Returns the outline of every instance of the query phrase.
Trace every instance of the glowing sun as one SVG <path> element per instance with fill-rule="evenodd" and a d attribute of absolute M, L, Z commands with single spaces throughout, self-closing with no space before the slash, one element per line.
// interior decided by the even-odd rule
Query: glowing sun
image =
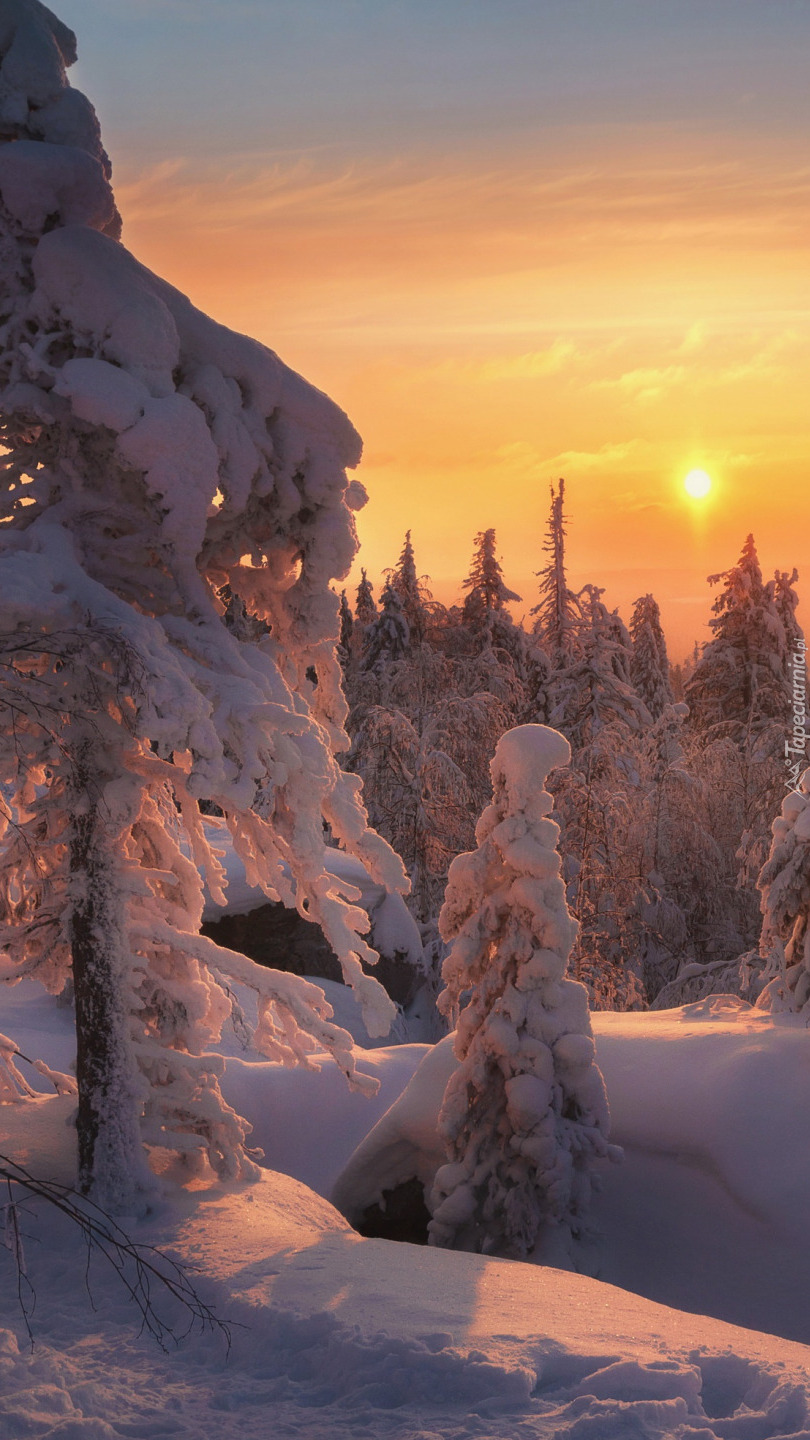
<path fill-rule="evenodd" d="M 709 493 L 712 486 L 712 481 L 708 473 L 700 469 L 693 469 L 686 476 L 683 483 L 686 491 L 690 497 L 697 499 L 704 499 Z"/>

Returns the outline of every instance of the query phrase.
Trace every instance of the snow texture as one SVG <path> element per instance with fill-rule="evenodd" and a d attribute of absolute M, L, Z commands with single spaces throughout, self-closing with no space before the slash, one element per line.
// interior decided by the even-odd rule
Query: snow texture
<path fill-rule="evenodd" d="M 233 1328 L 230 1358 L 217 1336 L 193 1335 L 167 1356 L 139 1336 L 117 1277 L 91 1266 L 92 1309 L 84 1288 L 84 1259 L 60 1218 L 48 1214 L 27 1220 L 40 1244 L 30 1245 L 29 1272 L 38 1294 L 35 1350 L 27 1346 L 12 1284 L 4 1284 L 0 1323 L 0 1433 L 4 1440 L 121 1440 L 125 1437 L 265 1440 L 268 1435 L 330 1440 L 475 1440 L 761 1440 L 808 1435 L 808 1348 L 649 1302 L 581 1275 L 475 1256 L 360 1239 L 327 1203 L 293 1179 L 269 1172 L 258 1186 L 218 1185 L 176 1196 L 160 1217 L 134 1225 L 134 1239 L 158 1244 L 196 1267 L 196 1284 Z M 12 1148 L 35 1171 L 66 1175 L 75 1163 L 65 1119 L 67 1100 L 34 1101 L 23 1126 L 20 1106 L 4 1106 L 2 1148 Z M 12 1275 L 12 1255 L 0 1253 L 0 1265 Z"/>

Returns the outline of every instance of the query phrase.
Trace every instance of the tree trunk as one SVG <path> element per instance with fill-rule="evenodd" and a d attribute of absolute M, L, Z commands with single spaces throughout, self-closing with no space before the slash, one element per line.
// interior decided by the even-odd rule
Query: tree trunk
<path fill-rule="evenodd" d="M 91 766 L 89 746 L 79 758 L 74 771 L 74 822 L 70 853 L 73 900 L 68 923 L 74 976 L 77 1047 L 79 1189 L 107 1209 L 120 1212 L 143 1207 L 143 1194 L 150 1180 L 139 1132 L 139 1085 L 129 1032 L 128 959 L 123 901 L 116 880 L 116 854 L 122 841 L 105 802 L 103 781 Z"/>

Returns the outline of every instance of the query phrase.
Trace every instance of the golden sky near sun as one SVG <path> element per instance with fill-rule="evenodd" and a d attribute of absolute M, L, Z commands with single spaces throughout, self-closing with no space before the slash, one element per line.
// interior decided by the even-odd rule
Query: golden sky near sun
<path fill-rule="evenodd" d="M 191 44 L 179 2 L 154 11 L 175 21 L 101 100 L 127 245 L 222 322 L 260 338 L 345 408 L 365 440 L 361 477 L 372 498 L 358 519 L 363 563 L 376 584 L 411 528 L 419 566 L 441 600 L 458 598 L 476 532 L 494 525 L 507 582 L 534 605 L 551 480 L 567 478 L 570 583 L 597 582 L 627 619 L 635 596 L 653 590 L 676 658 L 704 637 L 713 593 L 705 577 L 735 563 L 747 532 L 754 532 L 765 574 L 796 565 L 810 579 L 807 406 L 810 185 L 807 89 L 798 60 L 805 22 L 788 0 L 773 0 L 768 25 L 750 0 L 651 7 L 629 0 L 538 8 L 509 0 L 497 23 L 479 0 L 437 12 L 418 0 L 382 10 L 362 0 L 330 10 L 316 0 L 280 7 L 287 29 L 263 54 L 262 90 L 249 52 L 250 24 L 263 24 L 263 7 L 240 0 L 226 29 L 222 0 L 199 0 L 214 30 L 194 30 L 194 81 L 171 43 Z M 707 470 L 714 486 L 701 502 L 687 497 L 682 480 L 693 467 Z M 95 0 L 73 0 L 73 7 L 122 26 Z M 206 64 L 217 80 L 200 99 L 197 71 Z M 151 109 L 134 108 L 139 84 L 147 88 Z M 314 22 L 330 31 L 313 52 Z M 168 94 L 160 65 L 175 65 Z"/>
<path fill-rule="evenodd" d="M 810 193 L 798 170 L 767 178 L 728 159 L 694 173 L 676 157 L 630 168 L 622 153 L 606 156 L 599 177 L 562 170 L 559 176 L 450 174 L 444 180 L 405 173 L 323 176 L 293 168 L 254 180 L 185 185 L 181 174 L 160 174 L 118 187 L 128 242 L 140 256 L 225 322 L 261 338 L 344 406 L 365 439 L 361 476 L 372 500 L 359 519 L 363 561 L 374 578 L 396 559 L 405 530 L 412 528 L 418 561 L 439 598 L 453 600 L 466 573 L 475 531 L 495 525 L 508 583 L 533 605 L 551 479 L 566 476 L 570 503 L 569 562 L 573 585 L 594 579 L 626 616 L 635 595 L 651 589 L 662 605 L 673 654 L 704 637 L 711 595 L 705 576 L 735 562 L 746 532 L 754 530 L 764 568 L 809 567 L 810 547 L 804 538 L 809 447 L 805 418 L 810 329 L 803 304 Z M 682 477 L 695 466 L 711 473 L 714 490 L 699 506 L 683 494 Z M 781 198 L 777 216 L 757 225 L 751 199 L 765 185 Z"/>

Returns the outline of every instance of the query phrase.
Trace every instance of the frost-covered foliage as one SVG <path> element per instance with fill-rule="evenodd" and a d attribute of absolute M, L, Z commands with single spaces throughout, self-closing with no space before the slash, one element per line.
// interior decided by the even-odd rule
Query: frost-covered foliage
<path fill-rule="evenodd" d="M 395 589 L 391 581 L 387 581 L 381 593 L 381 610 L 369 623 L 364 633 L 362 667 L 365 671 L 380 672 L 404 656 L 409 649 L 411 632 L 400 593 Z"/>
<path fill-rule="evenodd" d="M 629 635 L 617 612 L 610 612 L 601 598 L 604 590 L 588 583 L 576 597 L 579 608 L 578 650 L 568 667 L 556 676 L 552 689 L 550 723 L 561 729 L 575 751 L 587 746 L 604 728 L 618 723 L 632 733 L 640 733 L 652 723 L 650 713 L 633 686 L 630 673 L 632 652 Z"/>
<path fill-rule="evenodd" d="M 540 580 L 540 601 L 531 612 L 536 618 L 536 630 L 548 654 L 554 671 L 565 671 L 571 663 L 577 650 L 577 634 L 579 617 L 576 597 L 568 588 L 565 566 L 565 480 L 560 478 L 556 492 L 552 483 L 550 488 L 551 504 L 546 540 L 543 547 L 549 557 L 547 565 L 537 573 Z"/>
<path fill-rule="evenodd" d="M 801 776 L 799 791 L 792 791 L 784 798 L 780 816 L 773 822 L 771 851 L 758 879 L 763 920 L 759 949 L 767 964 L 763 978 L 764 986 L 758 1002 L 761 1007 L 775 1012 L 792 1011 L 810 1015 L 810 769 Z"/>
<path fill-rule="evenodd" d="M 407 623 L 409 644 L 417 647 L 425 638 L 429 618 L 427 605 L 432 600 L 424 579 L 418 576 L 410 529 L 408 529 L 397 565 L 388 574 L 389 582 L 400 599 L 404 616 Z"/>
<path fill-rule="evenodd" d="M 323 868 L 323 826 L 389 888 L 407 889 L 400 862 L 368 828 L 356 778 L 342 774 L 333 753 L 348 746 L 337 653 L 337 601 L 329 582 L 346 574 L 357 546 L 352 514 L 365 496 L 344 470 L 359 460 L 359 440 L 343 413 L 261 346 L 214 323 L 136 261 L 117 240 L 120 228 L 95 115 L 86 99 L 68 86 L 64 69 L 75 60 L 75 38 L 38 0 L 4 0 L 0 29 L 0 131 L 0 193 L 2 476 L 0 499 L 0 618 L 2 809 L 3 980 L 32 975 L 56 993 L 74 976 L 77 1020 L 81 1183 L 110 1207 L 128 1207 L 151 1183 L 140 1141 L 203 1155 L 224 1175 L 254 1173 L 245 1149 L 246 1126 L 221 1098 L 215 1059 L 202 1055 L 230 1012 L 224 979 L 244 981 L 260 994 L 256 1042 L 273 1058 L 309 1064 L 312 1050 L 327 1047 L 356 1084 L 350 1037 L 332 1025 L 322 992 L 293 976 L 264 971 L 199 935 L 203 873 L 214 898 L 222 893 L 222 872 L 202 825 L 200 803 L 218 806 L 249 879 L 319 923 L 363 1003 L 369 1033 L 385 1033 L 394 1007 L 360 962 L 376 960 L 362 937 L 369 922 Z M 234 625 L 227 599 L 255 623 Z"/>
<path fill-rule="evenodd" d="M 473 814 L 480 806 L 486 755 L 507 725 L 502 704 L 489 693 L 480 693 L 468 698 L 450 696 L 421 715 L 410 717 L 400 709 L 381 706 L 358 707 L 354 717 L 355 734 L 349 763 L 362 777 L 371 822 L 386 836 L 406 865 L 411 884 L 411 903 L 416 919 L 425 924 L 438 914 L 451 860 L 474 841 Z"/>
<path fill-rule="evenodd" d="M 521 675 L 528 662 L 528 639 L 495 598 L 481 625 L 465 622 L 461 609 L 450 611 L 430 600 L 418 575 L 409 531 L 398 567 L 388 572 L 378 615 L 369 611 L 370 587 L 365 580 L 358 591 L 354 633 L 354 659 L 346 673 L 346 691 L 351 707 L 348 727 L 353 742 L 347 766 L 361 776 L 371 821 L 402 856 L 411 881 L 410 908 L 420 923 L 435 927 L 450 861 L 473 843 L 475 821 L 489 794 L 488 758 L 501 734 L 521 717 L 526 703 Z M 417 628 L 416 638 L 406 617 L 406 608 Z M 361 623 L 361 606 L 370 621 Z"/>
<path fill-rule="evenodd" d="M 637 598 L 629 627 L 632 640 L 632 654 L 630 662 L 630 680 L 655 721 L 668 705 L 672 704 L 674 700 L 669 674 L 669 664 L 665 640 L 661 624 L 660 611 L 652 593 Z"/>
<path fill-rule="evenodd" d="M 685 690 L 693 742 L 695 771 L 706 783 L 710 826 L 724 856 L 724 867 L 744 891 L 740 917 L 741 941 L 736 953 L 755 944 L 759 921 L 754 882 L 768 855 L 770 821 L 779 806 L 785 780 L 797 778 L 806 764 L 806 690 L 804 643 L 796 619 L 796 573 L 775 572 L 774 580 L 764 583 L 752 535 L 747 537 L 738 565 L 720 575 L 709 577 L 712 584 L 723 581 L 710 624 L 715 636 L 704 648 Z"/>
<path fill-rule="evenodd" d="M 467 593 L 464 605 L 463 616 L 466 623 L 479 628 L 492 623 L 494 612 L 502 611 L 509 603 L 519 601 L 521 597 L 506 586 L 496 552 L 496 533 L 493 528 L 478 534 L 475 539 L 475 548 L 470 573 L 462 584 Z"/>
<path fill-rule="evenodd" d="M 575 595 L 568 587 L 565 568 L 565 486 L 553 487 L 536 629 L 530 636 L 503 605 L 442 607 L 419 593 L 426 629 L 419 645 L 396 641 L 398 626 L 390 623 L 388 652 L 377 654 L 356 613 L 354 670 L 346 671 L 353 743 L 350 766 L 363 776 L 376 823 L 396 846 L 408 844 L 406 866 L 415 873 L 416 833 L 445 865 L 457 846 L 468 848 L 476 816 L 485 800 L 486 778 L 459 737 L 466 731 L 491 748 L 508 728 L 530 721 L 554 724 L 572 744 L 573 763 L 549 782 L 562 830 L 568 903 L 580 923 L 571 972 L 587 985 L 592 1007 L 633 1008 L 677 992 L 676 977 L 685 975 L 683 998 L 694 998 L 704 985 L 731 985 L 740 953 L 756 945 L 760 922 L 755 881 L 768 853 L 769 827 L 784 783 L 801 773 L 803 735 L 796 731 L 796 707 L 804 697 L 804 646 L 796 618 L 795 572 L 777 572 L 772 582 L 760 584 L 760 605 L 753 608 L 751 638 L 741 617 L 727 623 L 742 648 L 726 675 L 734 708 L 740 698 L 748 649 L 771 667 L 771 682 L 755 675 L 755 705 L 744 724 L 710 722 L 708 732 L 683 703 L 675 704 L 658 608 L 651 594 L 638 599 L 629 634 L 617 612 L 607 608 L 601 586 L 586 583 Z M 409 726 L 411 756 L 429 734 L 431 753 L 442 752 L 457 766 L 464 784 L 418 787 L 402 810 L 396 759 L 378 742 L 388 729 L 403 738 Z M 435 923 L 443 878 L 429 865 L 418 873 L 430 879 L 411 902 L 422 923 Z M 478 583 L 494 553 L 494 531 L 481 531 L 469 582 Z M 702 663 L 698 645 L 686 664 L 674 668 L 679 702 Z M 414 552 L 407 541 L 399 566 L 418 592 Z M 788 764 L 783 751 L 787 732 L 793 736 Z M 768 657 L 769 633 L 779 642 Z"/>
<path fill-rule="evenodd" d="M 365 567 L 361 571 L 361 580 L 356 591 L 355 616 L 356 620 L 359 625 L 366 627 L 376 618 L 378 611 L 373 595 L 373 588 L 367 577 Z"/>
<path fill-rule="evenodd" d="M 439 1121 L 449 1160 L 437 1173 L 431 1199 L 431 1244 L 525 1257 L 554 1230 L 576 1235 L 590 1194 L 592 1161 L 607 1153 L 608 1110 L 602 1078 L 595 1064 L 586 989 L 564 975 L 577 927 L 567 908 L 556 845 L 560 829 L 548 817 L 554 802 L 542 786 L 550 770 L 568 762 L 571 750 L 563 736 L 543 726 L 528 725 L 512 730 L 500 739 L 491 765 L 493 798 L 476 827 L 477 850 L 458 857 L 451 868 L 439 930 L 451 947 L 442 971 L 446 986 L 439 1005 L 449 1017 L 458 1014 L 455 1050 L 461 1064 L 448 1085 Z"/>
<path fill-rule="evenodd" d="M 774 720 L 786 727 L 791 714 L 790 656 L 799 632 L 795 619 L 796 597 L 792 587 L 796 577 L 777 572 L 773 581 L 764 584 L 753 537 L 748 535 L 738 563 L 726 572 L 709 577 L 709 584 L 723 586 L 713 605 L 712 639 L 703 652 L 693 674 L 685 688 L 685 698 L 690 708 L 690 726 L 706 734 L 729 734 L 736 740 Z"/>

